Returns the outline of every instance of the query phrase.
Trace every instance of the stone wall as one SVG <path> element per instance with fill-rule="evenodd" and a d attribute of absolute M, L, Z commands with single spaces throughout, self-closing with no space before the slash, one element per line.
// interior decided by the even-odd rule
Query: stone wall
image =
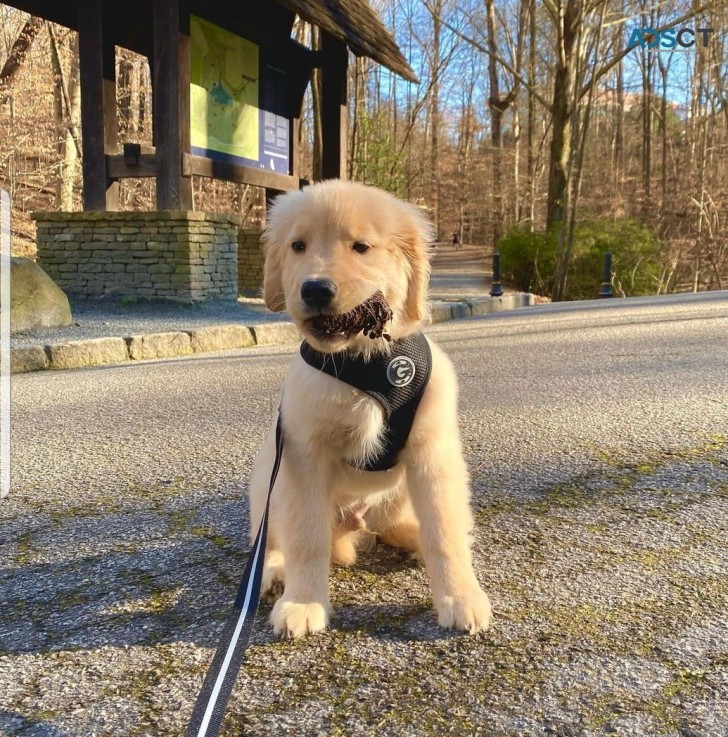
<path fill-rule="evenodd" d="M 241 219 L 237 215 L 184 211 L 155 211 L 151 212 L 39 212 L 33 214 L 37 228 L 38 263 L 64 291 L 72 295 L 91 297 L 112 296 L 193 302 L 238 299 L 237 245 Z"/>
<path fill-rule="evenodd" d="M 264 256 L 260 241 L 262 232 L 259 228 L 240 228 L 238 238 L 238 285 L 240 294 L 247 296 L 259 296 L 262 292 Z"/>

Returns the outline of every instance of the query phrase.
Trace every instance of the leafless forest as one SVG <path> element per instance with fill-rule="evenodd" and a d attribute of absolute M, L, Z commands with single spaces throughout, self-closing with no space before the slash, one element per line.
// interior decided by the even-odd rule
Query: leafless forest
<path fill-rule="evenodd" d="M 349 176 L 385 188 L 428 209 L 441 238 L 501 249 L 506 274 L 515 284 L 560 299 L 591 296 L 582 283 L 584 272 L 598 270 L 604 250 L 614 252 L 613 280 L 618 295 L 728 288 L 728 2 L 587 0 L 371 0 L 421 81 L 416 85 L 400 79 L 365 58 L 350 59 Z M 0 185 L 13 195 L 13 252 L 34 254 L 32 210 L 80 208 L 80 112 L 76 35 L 72 32 L 0 4 Z M 152 144 L 150 74 L 146 59 L 117 48 L 118 109 L 120 140 Z M 251 225 L 263 217 L 262 193 L 254 188 L 195 178 L 195 208 L 241 212 Z M 314 73 L 300 127 L 302 177 L 315 180 L 320 153 L 316 77 Z M 152 180 L 123 180 L 121 196 L 123 209 L 155 207 Z M 656 36 L 644 36 L 645 46 L 631 44 L 634 29 L 690 29 L 682 38 L 692 46 L 649 49 Z M 317 37 L 306 24 L 296 23 L 292 33 L 299 42 L 316 47 Z"/>

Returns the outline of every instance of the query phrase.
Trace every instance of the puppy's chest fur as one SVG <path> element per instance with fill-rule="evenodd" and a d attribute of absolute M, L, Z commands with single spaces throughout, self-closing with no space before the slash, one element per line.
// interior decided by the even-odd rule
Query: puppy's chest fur
<path fill-rule="evenodd" d="M 304 453 L 319 457 L 324 454 L 334 460 L 356 465 L 376 454 L 382 446 L 386 426 L 382 406 L 370 396 L 308 365 L 299 356 L 287 377 L 283 391 L 283 408 L 284 430 L 294 435 L 293 442 L 302 443 Z"/>
<path fill-rule="evenodd" d="M 373 472 L 357 470 L 379 454 L 383 443 L 386 427 L 382 408 L 376 400 L 356 390 L 346 387 L 338 398 L 327 397 L 323 403 L 331 412 L 332 422 L 325 422 L 326 410 L 321 414 L 321 423 L 312 441 L 326 447 L 334 462 L 334 466 L 329 489 L 333 503 L 343 509 L 349 505 L 366 502 L 366 507 L 377 507 L 401 480 L 402 464 L 388 471 Z"/>
<path fill-rule="evenodd" d="M 345 385 L 334 397 L 330 395 L 321 399 L 318 431 L 314 440 L 327 446 L 335 457 L 356 466 L 377 455 L 382 446 L 385 430 L 384 412 L 380 404 L 366 394 Z"/>

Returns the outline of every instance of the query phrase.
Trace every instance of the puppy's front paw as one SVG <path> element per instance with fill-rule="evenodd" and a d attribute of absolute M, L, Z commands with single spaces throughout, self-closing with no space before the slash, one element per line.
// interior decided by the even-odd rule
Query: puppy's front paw
<path fill-rule="evenodd" d="M 309 603 L 300 603 L 286 600 L 285 595 L 277 601 L 271 613 L 270 618 L 275 634 L 283 638 L 299 638 L 308 634 L 313 634 L 324 630 L 328 623 L 328 607 L 317 602 Z"/>
<path fill-rule="evenodd" d="M 463 630 L 472 634 L 479 631 L 488 629 L 492 616 L 491 606 L 488 596 L 478 587 L 474 587 L 465 592 L 459 592 L 441 597 L 434 603 L 438 616 L 438 623 L 442 628 Z"/>

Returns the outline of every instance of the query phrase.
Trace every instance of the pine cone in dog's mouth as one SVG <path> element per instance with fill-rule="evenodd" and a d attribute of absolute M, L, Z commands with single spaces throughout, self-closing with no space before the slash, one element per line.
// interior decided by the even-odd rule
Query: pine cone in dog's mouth
<path fill-rule="evenodd" d="M 309 319 L 308 323 L 314 330 L 327 336 L 343 335 L 348 338 L 352 337 L 360 332 L 372 339 L 383 337 L 389 341 L 391 337 L 384 332 L 386 324 L 392 317 L 392 312 L 380 290 L 371 297 L 347 313 L 333 315 L 321 314 Z"/>

